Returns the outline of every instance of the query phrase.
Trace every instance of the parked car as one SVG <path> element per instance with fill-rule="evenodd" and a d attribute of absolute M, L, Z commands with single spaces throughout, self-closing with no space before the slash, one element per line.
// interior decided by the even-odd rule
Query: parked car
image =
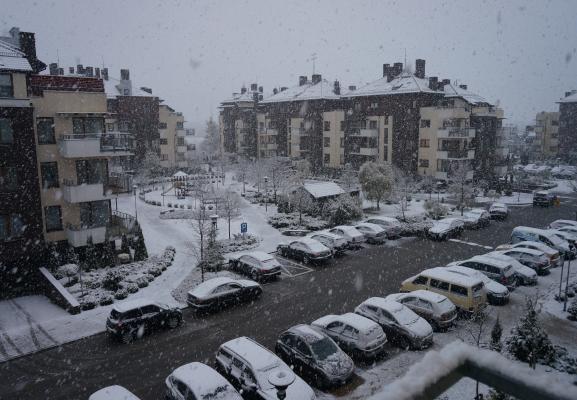
<path fill-rule="evenodd" d="M 547 275 L 550 271 L 551 263 L 548 257 L 545 253 L 541 251 L 528 248 L 515 248 L 507 250 L 500 250 L 501 253 L 505 255 L 513 258 L 519 262 L 527 267 L 531 268 L 539 275 Z"/>
<path fill-rule="evenodd" d="M 242 255 L 234 256 L 229 259 L 229 265 L 232 270 L 242 273 L 250 277 L 252 280 L 259 281 L 278 278 L 281 274 L 281 266 L 280 264 L 273 255 L 259 251 L 253 251 Z"/>
<path fill-rule="evenodd" d="M 455 236 L 461 233 L 464 229 L 464 221 L 460 218 L 453 217 L 449 217 L 434 222 L 433 227 L 429 229 L 428 234 L 429 237 L 436 240 L 446 240 L 447 238 Z"/>
<path fill-rule="evenodd" d="M 335 256 L 343 255 L 348 247 L 348 243 L 347 239 L 339 235 L 331 233 L 327 231 L 318 231 L 320 232 L 315 232 L 308 235 L 310 238 L 318 241 L 330 249 Z"/>
<path fill-rule="evenodd" d="M 429 347 L 433 342 L 433 330 L 430 324 L 407 307 L 400 303 L 379 297 L 373 297 L 366 300 L 354 309 L 356 313 L 377 323 L 382 327 L 389 341 L 393 342 L 403 349 L 423 349 Z"/>
<path fill-rule="evenodd" d="M 533 285 L 537 283 L 537 275 L 536 271 L 520 263 L 514 258 L 505 255 L 498 251 L 494 251 L 485 254 L 484 256 L 488 257 L 508 263 L 512 266 L 514 271 L 517 278 L 518 283 L 522 285 Z"/>
<path fill-rule="evenodd" d="M 533 205 L 536 206 L 553 206 L 557 200 L 557 196 L 549 192 L 549 191 L 544 190 L 542 191 L 538 191 L 534 193 L 533 198 Z"/>
<path fill-rule="evenodd" d="M 464 213 L 463 218 L 466 229 L 467 228 L 473 229 L 488 226 L 490 223 L 490 219 L 491 217 L 488 211 L 481 209 L 472 209 Z"/>
<path fill-rule="evenodd" d="M 277 246 L 277 251 L 281 256 L 301 261 L 305 264 L 308 264 L 312 262 L 323 262 L 332 258 L 332 251 L 320 242 L 310 238 L 305 237 L 303 238 L 296 239 L 287 244 L 281 244 Z"/>
<path fill-rule="evenodd" d="M 402 228 L 400 222 L 396 218 L 388 217 L 384 217 L 372 217 L 365 220 L 364 222 L 378 225 L 382 227 L 385 231 L 387 238 L 390 239 L 400 237 Z"/>
<path fill-rule="evenodd" d="M 196 312 L 204 312 L 217 311 L 232 305 L 255 300 L 262 294 L 262 287 L 256 282 L 249 280 L 234 279 L 226 277 L 217 277 L 208 280 L 198 285 L 187 293 L 187 302 L 192 309 Z"/>
<path fill-rule="evenodd" d="M 570 226 L 564 226 L 556 228 L 550 228 L 558 231 L 565 232 L 574 236 L 576 236 L 577 234 L 577 226 L 573 226 L 569 225 Z"/>
<path fill-rule="evenodd" d="M 568 242 L 572 248 L 572 250 L 574 253 L 577 240 L 577 235 L 576 237 L 574 233 L 553 229 L 549 229 L 549 233 L 550 232 L 559 238 Z"/>
<path fill-rule="evenodd" d="M 354 227 L 365 236 L 367 243 L 377 244 L 381 244 L 386 240 L 387 236 L 385 231 L 380 225 L 369 223 L 360 223 Z"/>
<path fill-rule="evenodd" d="M 489 213 L 492 219 L 500 220 L 504 220 L 508 217 L 509 213 L 508 207 L 505 204 L 496 202 L 491 205 L 489 209 Z"/>
<path fill-rule="evenodd" d="M 500 251 L 510 249 L 524 248 L 529 249 L 533 249 L 538 251 L 542 251 L 549 259 L 552 267 L 555 266 L 559 266 L 563 263 L 563 259 L 560 255 L 559 251 L 541 242 L 533 241 L 522 241 L 514 244 L 507 244 L 499 246 L 495 249 Z"/>
<path fill-rule="evenodd" d="M 317 387 L 323 388 L 341 385 L 347 382 L 352 376 L 354 372 L 354 364 L 351 358 L 339 348 L 335 342 L 327 335 L 304 324 L 291 327 L 280 335 L 275 347 L 275 353 L 289 365 L 301 376 L 313 381 Z"/>
<path fill-rule="evenodd" d="M 331 233 L 336 234 L 341 236 L 347 239 L 349 244 L 349 247 L 353 249 L 357 249 L 362 247 L 362 243 L 366 242 L 365 236 L 353 226 L 347 225 L 341 225 L 333 228 L 328 231 Z"/>
<path fill-rule="evenodd" d="M 426 290 L 446 296 L 462 313 L 474 313 L 485 308 L 487 303 L 485 286 L 482 279 L 472 278 L 451 273 L 442 267 L 436 267 L 427 269 L 416 275 L 409 278 L 402 282 L 400 292 L 412 292 L 418 290 Z"/>
<path fill-rule="evenodd" d="M 518 279 L 515 273 L 512 263 L 488 257 L 485 255 L 478 255 L 466 260 L 460 261 L 459 260 L 458 265 L 464 266 L 479 271 L 489 278 L 505 286 L 510 290 L 514 290 L 518 285 Z"/>
<path fill-rule="evenodd" d="M 114 337 L 119 338 L 125 343 L 129 343 L 146 333 L 162 328 L 168 328 L 173 329 L 179 326 L 182 321 L 182 312 L 177 308 L 172 308 L 162 304 L 146 299 L 139 299 L 137 300 L 130 300 L 114 304 L 106 322 L 106 329 L 108 334 Z"/>
<path fill-rule="evenodd" d="M 216 368 L 237 390 L 242 391 L 244 399 L 277 400 L 277 390 L 268 380 L 269 375 L 276 372 L 292 373 L 290 367 L 273 353 L 255 341 L 247 337 L 238 337 L 222 344 L 216 355 Z M 299 377 L 295 375 L 295 381 L 286 389 L 286 400 L 312 400 L 316 398 L 313 389 Z"/>
<path fill-rule="evenodd" d="M 193 362 L 176 368 L 165 380 L 166 390 L 165 400 L 210 399 L 235 400 L 242 400 L 242 396 L 225 378 L 212 368 L 200 362 Z M 114 400 L 114 398 L 109 399 Z"/>
<path fill-rule="evenodd" d="M 113 385 L 108 387 L 103 388 L 93 393 L 87 400 L 140 400 L 138 397 L 124 387 L 117 385 Z"/>
<path fill-rule="evenodd" d="M 487 294 L 487 300 L 490 305 L 503 305 L 509 302 L 509 290 L 503 285 L 489 278 L 481 272 L 462 265 L 458 261 L 449 264 L 446 269 L 454 273 L 483 280 Z"/>
<path fill-rule="evenodd" d="M 575 254 L 567 241 L 561 239 L 548 230 L 541 229 L 523 226 L 519 226 L 514 228 L 511 234 L 511 243 L 514 244 L 527 241 L 540 242 L 558 251 L 563 258 L 567 259 L 571 259 L 575 258 Z"/>
<path fill-rule="evenodd" d="M 564 227 L 568 227 L 568 226 L 577 228 L 577 221 L 573 220 L 564 220 L 560 219 L 560 220 L 553 221 L 549 226 L 550 229 L 558 229 Z"/>
<path fill-rule="evenodd" d="M 434 330 L 441 330 L 450 327 L 454 322 L 457 317 L 457 310 L 455 306 L 446 296 L 426 290 L 416 290 L 409 293 L 399 293 L 388 295 L 384 300 L 389 300 L 396 301 L 404 305 L 428 322 Z"/>
<path fill-rule="evenodd" d="M 327 315 L 312 322 L 311 325 L 325 333 L 335 341 L 339 346 L 343 350 L 354 358 L 373 358 L 381 355 L 384 353 L 387 340 L 386 336 L 381 327 L 376 323 L 371 320 L 354 313 L 348 313 L 340 315 Z"/>

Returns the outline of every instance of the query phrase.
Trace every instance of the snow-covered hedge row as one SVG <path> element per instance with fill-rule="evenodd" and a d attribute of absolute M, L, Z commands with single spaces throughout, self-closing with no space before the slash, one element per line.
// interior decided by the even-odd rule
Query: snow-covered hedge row
<path fill-rule="evenodd" d="M 282 228 L 295 229 L 318 230 L 329 228 L 329 222 L 323 219 L 303 214 L 302 217 L 302 221 L 299 221 L 299 214 L 295 212 L 292 213 L 284 214 L 279 213 L 268 218 L 268 223 L 277 229 Z"/>
<path fill-rule="evenodd" d="M 244 235 L 240 234 L 235 234 L 232 239 L 227 239 L 219 241 L 220 245 L 221 243 L 223 253 L 235 252 L 247 250 L 257 247 L 262 239 L 255 235 L 248 234 Z"/>
<path fill-rule="evenodd" d="M 117 300 L 123 300 L 140 289 L 147 286 L 173 263 L 175 252 L 174 247 L 168 246 L 161 255 L 150 256 L 147 260 L 105 268 L 77 274 L 72 278 L 77 282 L 68 287 L 69 292 L 78 299 L 83 310 L 92 309 L 99 305 L 108 305 Z M 66 283 L 71 277 L 62 273 L 61 283 Z M 74 268 L 67 266 L 61 268 L 69 273 L 73 272 Z"/>

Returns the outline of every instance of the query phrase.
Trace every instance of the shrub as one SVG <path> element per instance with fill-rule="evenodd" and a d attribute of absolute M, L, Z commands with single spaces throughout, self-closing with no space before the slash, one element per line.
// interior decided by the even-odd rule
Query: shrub
<path fill-rule="evenodd" d="M 113 297 L 109 295 L 105 295 L 100 299 L 99 304 L 102 306 L 108 305 L 113 303 L 114 301 Z"/>
<path fill-rule="evenodd" d="M 125 289 L 121 289 L 115 292 L 117 293 L 114 294 L 114 298 L 118 300 L 120 300 L 124 299 L 128 297 L 128 291 Z"/>
<path fill-rule="evenodd" d="M 135 283 L 130 282 L 130 283 L 127 284 L 126 287 L 127 292 L 132 294 L 138 292 L 139 288 L 139 286 Z"/>
<path fill-rule="evenodd" d="M 160 276 L 162 272 L 162 270 L 160 268 L 156 267 L 152 267 L 148 269 L 148 273 L 154 277 Z"/>
<path fill-rule="evenodd" d="M 141 276 L 137 278 L 135 283 L 136 283 L 139 288 L 143 288 L 148 286 L 148 280 L 145 276 Z"/>
<path fill-rule="evenodd" d="M 93 297 L 89 296 L 87 296 L 80 301 L 81 309 L 84 310 L 88 310 L 93 309 L 95 308 L 97 303 L 95 299 Z"/>
<path fill-rule="evenodd" d="M 107 273 L 102 280 L 102 286 L 103 288 L 111 291 L 115 291 L 119 289 L 120 287 L 120 283 L 123 277 L 122 273 L 120 273 L 120 271 L 113 270 L 108 272 Z"/>
<path fill-rule="evenodd" d="M 439 219 L 447 214 L 449 210 L 446 206 L 435 200 L 425 200 L 424 207 L 425 211 L 426 211 L 428 216 L 434 219 Z"/>
<path fill-rule="evenodd" d="M 149 274 L 145 274 L 144 277 L 149 281 L 147 282 L 151 282 L 156 278 L 153 275 Z"/>
<path fill-rule="evenodd" d="M 568 311 L 569 315 L 568 317 L 570 320 L 577 321 L 577 299 L 574 299 L 570 305 L 567 311 Z"/>
<path fill-rule="evenodd" d="M 84 281 L 84 286 L 88 289 L 96 289 L 100 287 L 101 287 L 101 282 L 100 282 L 97 280 L 87 279 L 89 280 Z"/>

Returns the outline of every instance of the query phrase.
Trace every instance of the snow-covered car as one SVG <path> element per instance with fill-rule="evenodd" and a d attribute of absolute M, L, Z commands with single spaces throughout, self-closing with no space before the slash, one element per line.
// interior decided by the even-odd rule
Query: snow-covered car
<path fill-rule="evenodd" d="M 522 285 L 533 285 L 537 283 L 537 275 L 536 271 L 518 262 L 515 258 L 507 256 L 502 253 L 498 251 L 493 251 L 488 253 L 483 256 L 499 260 L 508 263 L 512 266 L 518 281 Z"/>
<path fill-rule="evenodd" d="M 550 228 L 555 230 L 568 233 L 574 236 L 577 236 L 577 226 L 564 226 L 556 228 Z"/>
<path fill-rule="evenodd" d="M 557 196 L 545 190 L 541 190 L 543 191 L 538 191 L 534 193 L 533 198 L 533 205 L 536 206 L 543 206 L 547 207 L 549 206 L 553 206 L 557 200 Z"/>
<path fill-rule="evenodd" d="M 296 239 L 288 243 L 279 244 L 277 247 L 277 252 L 283 257 L 290 258 L 301 261 L 305 264 L 308 264 L 312 262 L 323 262 L 332 258 L 332 251 L 320 242 L 310 238 L 304 237 L 302 238 Z"/>
<path fill-rule="evenodd" d="M 375 224 L 380 226 L 384 229 L 388 239 L 392 239 L 395 238 L 400 237 L 401 233 L 402 227 L 400 223 L 396 218 L 380 216 L 381 217 L 372 217 L 365 220 L 364 222 L 367 223 Z"/>
<path fill-rule="evenodd" d="M 381 244 L 386 240 L 387 236 L 385 231 L 380 225 L 369 223 L 362 223 L 355 225 L 355 228 L 365 236 L 367 243 L 377 244 Z"/>
<path fill-rule="evenodd" d="M 113 385 L 101 389 L 93 393 L 87 400 L 140 400 L 138 397 L 124 387 L 117 385 Z"/>
<path fill-rule="evenodd" d="M 512 249 L 504 250 L 500 250 L 501 253 L 505 255 L 513 258 L 519 262 L 527 267 L 532 268 L 539 275 L 547 275 L 550 271 L 551 263 L 548 257 L 545 253 L 541 251 L 528 248 L 514 248 Z"/>
<path fill-rule="evenodd" d="M 503 203 L 498 203 L 496 202 L 491 205 L 489 209 L 489 213 L 492 219 L 503 220 L 507 218 L 509 214 L 509 210 L 507 206 Z"/>
<path fill-rule="evenodd" d="M 441 330 L 450 327 L 454 322 L 457 317 L 457 309 L 453 303 L 445 296 L 440 294 L 425 290 L 416 290 L 409 293 L 398 293 L 388 295 L 385 300 L 397 301 L 410 309 L 428 322 L 434 330 Z"/>
<path fill-rule="evenodd" d="M 181 366 L 175 369 L 165 380 L 166 390 L 165 400 L 211 399 L 236 400 L 242 400 L 242 396 L 238 392 L 225 378 L 212 368 L 200 362 L 193 362 Z M 109 400 L 116 400 L 112 396 Z"/>
<path fill-rule="evenodd" d="M 573 248 L 574 249 L 576 245 L 577 240 L 577 236 L 574 233 L 555 229 L 549 229 L 548 231 L 559 238 L 569 243 Z"/>
<path fill-rule="evenodd" d="M 450 237 L 455 236 L 461 233 L 464 229 L 464 221 L 460 218 L 452 217 L 448 217 L 434 222 L 433 226 L 428 231 L 428 235 L 431 239 L 438 240 L 445 240 Z"/>
<path fill-rule="evenodd" d="M 182 312 L 177 308 L 172 308 L 148 299 L 139 299 L 135 300 L 129 300 L 114 304 L 106 322 L 106 329 L 108 334 L 114 337 L 119 338 L 125 343 L 129 343 L 145 334 L 161 328 L 168 328 L 173 329 L 179 326 L 182 321 Z"/>
<path fill-rule="evenodd" d="M 577 221 L 573 220 L 566 220 L 558 219 L 560 220 L 556 220 L 549 224 L 549 228 L 552 229 L 558 229 L 564 227 L 573 227 L 577 228 Z"/>
<path fill-rule="evenodd" d="M 353 226 L 347 225 L 340 225 L 328 230 L 331 233 L 336 234 L 342 236 L 348 240 L 348 244 L 350 248 L 361 248 L 363 243 L 366 241 L 365 236 Z"/>
<path fill-rule="evenodd" d="M 384 353 L 387 340 L 386 336 L 382 328 L 378 324 L 371 320 L 354 313 L 348 313 L 340 315 L 327 315 L 316 320 L 311 323 L 314 328 L 320 330 L 326 334 L 338 344 L 341 349 L 354 358 L 363 358 L 367 359 L 379 356 Z"/>
<path fill-rule="evenodd" d="M 187 303 L 195 312 L 212 311 L 216 311 L 232 305 L 256 300 L 262 293 L 262 288 L 258 283 L 250 280 L 234 279 L 226 277 L 217 277 L 208 280 L 198 285 L 187 293 Z"/>
<path fill-rule="evenodd" d="M 490 225 L 490 216 L 489 212 L 483 209 L 472 209 L 464 213 L 463 218 L 466 228 L 474 229 Z"/>
<path fill-rule="evenodd" d="M 558 251 L 564 259 L 575 259 L 575 254 L 574 250 L 568 242 L 554 234 L 550 231 L 526 226 L 517 226 L 512 230 L 511 237 L 511 243 L 515 244 L 520 242 L 533 241 L 542 243 Z"/>
<path fill-rule="evenodd" d="M 265 252 L 259 251 L 253 251 L 241 255 L 233 256 L 229 259 L 229 265 L 232 270 L 239 272 L 250 277 L 252 280 L 259 281 L 278 278 L 281 274 L 281 266 L 274 256 Z"/>
<path fill-rule="evenodd" d="M 343 255 L 348 247 L 348 243 L 347 239 L 339 235 L 331 233 L 327 231 L 320 231 L 318 232 L 314 232 L 308 235 L 310 238 L 318 241 L 327 247 L 332 251 L 334 255 Z"/>
<path fill-rule="evenodd" d="M 494 258 L 483 255 L 478 255 L 466 260 L 458 261 L 458 265 L 464 266 L 480 272 L 489 278 L 505 286 L 510 290 L 514 290 L 518 284 L 518 279 L 511 261 L 498 260 Z"/>
<path fill-rule="evenodd" d="M 487 300 L 490 305 L 503 305 L 509 302 L 509 290 L 503 285 L 489 278 L 481 272 L 462 265 L 458 261 L 449 264 L 446 269 L 451 272 L 470 277 L 479 279 L 483 281 L 485 285 L 485 289 L 487 293 Z"/>
<path fill-rule="evenodd" d="M 499 246 L 495 249 L 499 251 L 510 249 L 531 249 L 543 252 L 549 259 L 552 267 L 555 266 L 559 266 L 563 263 L 563 259 L 560 255 L 559 251 L 554 248 L 550 247 L 543 243 L 535 241 L 523 241 L 513 244 L 505 244 Z"/>
<path fill-rule="evenodd" d="M 244 398 L 249 399 L 277 400 L 277 389 L 269 382 L 268 378 L 271 374 L 278 373 L 293 374 L 290 367 L 276 355 L 255 341 L 247 337 L 238 337 L 222 344 L 216 355 L 216 368 L 237 390 L 242 391 Z M 311 400 L 316 399 L 313 389 L 299 376 L 295 376 L 295 381 L 286 389 L 286 400 Z"/>
<path fill-rule="evenodd" d="M 379 297 L 371 297 L 355 308 L 355 313 L 372 320 L 380 325 L 383 329 L 389 341 L 393 342 L 403 349 L 421 349 L 429 347 L 433 342 L 433 329 L 429 323 L 407 307 L 400 303 Z"/>
<path fill-rule="evenodd" d="M 314 382 L 316 386 L 322 388 L 342 385 L 350 379 L 354 371 L 354 364 L 351 358 L 339 348 L 335 342 L 326 334 L 314 329 L 310 325 L 301 324 L 292 327 L 281 334 L 276 342 L 275 351 L 283 361 L 292 366 L 294 371 L 308 380 Z"/>

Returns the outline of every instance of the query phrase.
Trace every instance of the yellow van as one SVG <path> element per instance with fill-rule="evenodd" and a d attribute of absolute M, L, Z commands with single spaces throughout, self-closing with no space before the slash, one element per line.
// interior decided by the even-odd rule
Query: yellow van
<path fill-rule="evenodd" d="M 405 280 L 402 284 L 400 292 L 410 292 L 416 290 L 428 290 L 445 296 L 458 307 L 460 311 L 471 313 L 484 308 L 487 304 L 485 287 L 483 282 L 479 279 L 457 274 L 449 271 L 445 268 L 439 267 L 423 270 L 421 273 Z"/>

